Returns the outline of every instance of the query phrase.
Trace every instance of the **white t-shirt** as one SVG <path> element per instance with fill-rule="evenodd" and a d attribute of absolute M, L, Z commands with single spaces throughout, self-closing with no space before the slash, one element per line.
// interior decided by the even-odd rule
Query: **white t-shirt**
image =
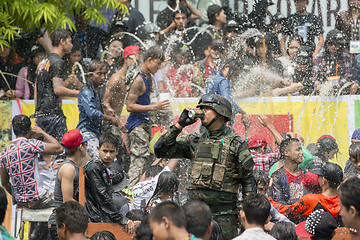
<path fill-rule="evenodd" d="M 141 209 L 141 202 L 144 198 L 145 200 L 146 205 L 150 199 L 153 195 L 157 185 L 158 179 L 161 173 L 168 171 L 170 171 L 169 167 L 166 166 L 161 172 L 154 177 L 152 179 L 143 181 L 136 184 L 135 185 L 132 190 L 132 195 L 134 200 L 130 207 L 130 210 L 135 209 Z"/>

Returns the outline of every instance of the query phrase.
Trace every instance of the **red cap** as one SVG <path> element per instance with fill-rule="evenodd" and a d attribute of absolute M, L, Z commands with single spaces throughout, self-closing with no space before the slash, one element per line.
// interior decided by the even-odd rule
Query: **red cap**
<path fill-rule="evenodd" d="M 125 58 L 132 55 L 137 54 L 138 54 L 140 49 L 139 46 L 129 46 L 125 48 L 123 52 L 123 58 Z"/>
<path fill-rule="evenodd" d="M 260 147 L 267 147 L 267 143 L 265 138 L 264 137 L 255 135 L 256 136 L 251 136 L 247 141 L 249 148 Z"/>
<path fill-rule="evenodd" d="M 336 140 L 333 136 L 329 135 L 322 135 L 317 141 L 318 143 L 321 139 L 325 138 L 329 138 L 335 141 L 336 143 Z"/>
<path fill-rule="evenodd" d="M 79 146 L 80 144 L 89 140 L 90 139 L 84 139 L 80 131 L 80 129 L 74 129 L 70 130 L 66 133 L 64 135 L 62 139 L 61 143 L 66 150 L 70 150 L 75 148 Z"/>

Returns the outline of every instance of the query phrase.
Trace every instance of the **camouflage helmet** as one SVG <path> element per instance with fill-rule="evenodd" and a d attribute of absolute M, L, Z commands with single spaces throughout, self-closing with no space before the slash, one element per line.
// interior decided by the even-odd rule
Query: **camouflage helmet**
<path fill-rule="evenodd" d="M 232 118 L 232 108 L 231 104 L 227 99 L 220 95 L 216 94 L 207 94 L 203 96 L 202 96 L 199 101 L 197 107 L 198 108 L 202 106 L 207 106 L 211 108 L 220 115 L 225 117 L 225 121 L 230 121 Z"/>

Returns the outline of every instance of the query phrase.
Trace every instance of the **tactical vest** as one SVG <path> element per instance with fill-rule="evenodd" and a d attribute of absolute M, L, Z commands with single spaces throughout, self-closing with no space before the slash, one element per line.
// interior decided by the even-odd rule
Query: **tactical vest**
<path fill-rule="evenodd" d="M 195 158 L 190 176 L 188 189 L 207 189 L 228 192 L 233 193 L 237 193 L 239 188 L 239 172 L 238 167 L 235 163 L 235 161 L 231 161 L 230 147 L 231 143 L 238 135 L 234 132 L 217 140 L 211 139 L 206 139 L 199 143 L 197 150 L 195 152 Z"/>

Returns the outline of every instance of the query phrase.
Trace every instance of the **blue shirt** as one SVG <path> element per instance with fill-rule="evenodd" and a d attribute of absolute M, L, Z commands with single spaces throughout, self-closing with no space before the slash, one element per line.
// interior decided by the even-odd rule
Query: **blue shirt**
<path fill-rule="evenodd" d="M 95 134 L 99 139 L 101 132 L 101 125 L 103 117 L 103 111 L 102 113 L 103 108 L 101 100 L 102 98 L 100 88 L 98 89 L 99 99 L 92 84 L 89 80 L 80 90 L 78 97 L 79 120 L 78 124 L 76 128 L 80 129 L 83 132 L 91 132 Z"/>
<path fill-rule="evenodd" d="M 148 111 L 144 112 L 131 112 L 127 120 L 126 127 L 127 131 L 129 132 L 136 127 L 143 123 L 148 123 L 150 122 L 149 113 Z M 136 104 L 145 105 L 150 105 L 150 87 L 148 82 L 145 76 L 141 73 L 138 74 L 142 77 L 142 78 L 146 87 L 146 89 L 145 93 L 139 96 L 137 101 Z"/>
<path fill-rule="evenodd" d="M 221 72 L 215 70 L 213 75 L 208 78 L 206 82 L 206 94 L 218 94 L 226 98 L 230 102 L 232 106 L 233 116 L 238 113 L 243 113 L 243 111 L 239 105 L 232 99 L 229 80 L 223 76 Z"/>

